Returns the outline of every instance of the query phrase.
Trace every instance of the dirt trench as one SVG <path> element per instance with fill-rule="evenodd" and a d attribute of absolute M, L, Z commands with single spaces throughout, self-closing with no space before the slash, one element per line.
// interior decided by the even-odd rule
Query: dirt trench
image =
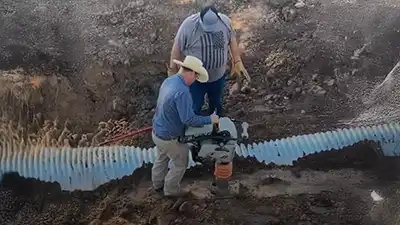
<path fill-rule="evenodd" d="M 16 133 L 41 141 L 41 136 L 50 145 L 85 146 L 98 143 L 113 135 L 150 125 L 159 86 L 166 76 L 164 64 L 168 58 L 173 36 L 184 17 L 198 8 L 193 1 L 148 1 L 103 3 L 98 1 L 65 2 L 61 1 L 34 3 L 36 2 L 5 1 L 0 8 L 1 23 L 0 46 L 1 118 L 7 123 L 12 119 Z M 252 88 L 249 92 L 232 94 L 234 81 L 229 81 L 223 105 L 227 116 L 249 122 L 251 141 L 260 141 L 351 126 L 347 120 L 355 117 L 363 110 L 362 97 L 386 76 L 398 60 L 400 33 L 398 2 L 370 0 L 364 2 L 315 0 L 223 1 L 217 3 L 232 19 L 243 50 L 243 61 L 252 77 Z M 285 168 L 257 163 L 254 159 L 239 160 L 235 162 L 235 180 L 240 182 L 240 197 L 233 200 L 214 201 L 202 200 L 193 202 L 192 211 L 181 214 L 169 210 L 171 202 L 144 196 L 149 185 L 149 168 L 141 168 L 128 177 L 105 184 L 92 192 L 61 192 L 57 184 L 45 184 L 38 181 L 22 179 L 13 173 L 4 177 L 0 189 L 0 224 L 169 224 L 285 224 L 306 225 L 345 224 L 398 224 L 398 200 L 395 193 L 398 185 L 396 170 L 398 159 L 385 159 L 379 156 L 367 145 L 360 145 L 338 152 L 329 152 L 307 157 L 298 161 L 293 168 Z M 205 194 L 211 178 L 210 167 L 187 172 L 184 183 L 190 186 L 197 195 Z M 148 147 L 151 143 L 148 135 L 143 135 L 125 144 Z M 386 198 L 383 202 L 374 202 L 370 196 L 373 189 Z"/>
<path fill-rule="evenodd" d="M 3 203 L 0 217 L 4 224 L 133 224 L 242 224 L 386 224 L 395 224 L 397 208 L 390 209 L 380 203 L 374 203 L 370 195 L 375 190 L 390 201 L 396 196 L 390 190 L 397 187 L 399 174 L 397 171 L 399 159 L 382 157 L 367 144 L 361 143 L 338 152 L 317 154 L 298 161 L 292 169 L 260 164 L 250 159 L 236 159 L 233 181 L 240 185 L 237 198 L 224 200 L 205 200 L 212 178 L 206 168 L 198 168 L 187 172 L 183 181 L 184 185 L 188 186 L 197 200 L 191 201 L 189 210 L 179 212 L 171 209 L 174 202 L 170 200 L 147 195 L 150 173 L 149 167 L 140 168 L 130 176 L 105 184 L 91 192 L 74 191 L 70 193 L 61 191 L 59 186 L 30 179 L 24 179 L 15 174 L 9 174 L 3 177 L 0 189 L 0 195 Z"/>

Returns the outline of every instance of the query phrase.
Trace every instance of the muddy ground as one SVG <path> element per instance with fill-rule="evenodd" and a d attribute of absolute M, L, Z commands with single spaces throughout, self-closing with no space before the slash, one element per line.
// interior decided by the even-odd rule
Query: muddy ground
<path fill-rule="evenodd" d="M 164 64 L 168 58 L 174 35 L 181 21 L 189 14 L 196 11 L 201 1 L 156 0 L 144 1 L 40 1 L 4 0 L 0 6 L 0 93 L 2 121 L 15 121 L 13 130 L 21 136 L 42 140 L 44 145 L 59 145 L 85 146 L 97 143 L 115 134 L 150 124 L 159 85 L 166 76 Z M 400 41 L 399 3 L 394 0 L 347 1 L 309 0 L 302 1 L 282 0 L 221 1 L 217 2 L 222 11 L 231 17 L 243 50 L 243 60 L 252 78 L 252 90 L 248 93 L 232 93 L 233 80 L 226 91 L 225 112 L 230 117 L 249 122 L 251 140 L 256 141 L 352 126 L 351 119 L 356 118 L 366 107 L 362 102 L 373 87 L 382 81 L 399 59 Z M 238 199 L 214 201 L 204 200 L 212 173 L 203 167 L 187 173 L 184 183 L 190 186 L 198 200 L 192 202 L 193 212 L 177 213 L 169 209 L 171 202 L 144 196 L 150 184 L 148 167 L 138 170 L 131 176 L 105 185 L 92 192 L 61 192 L 56 184 L 45 184 L 32 180 L 24 180 L 13 174 L 4 177 L 1 188 L 0 224 L 151 224 L 281 224 L 309 225 L 342 224 L 399 224 L 397 189 L 397 160 L 378 157 L 368 145 L 360 145 L 341 152 L 329 152 L 299 160 L 294 169 L 266 166 L 253 160 L 236 160 L 234 181 L 241 184 Z M 144 135 L 130 144 L 148 147 L 149 137 Z M 377 190 L 386 200 L 375 203 L 371 197 L 372 190 Z M 125 117 L 127 122 L 115 121 Z M 278 178 L 269 178 L 272 173 Z"/>

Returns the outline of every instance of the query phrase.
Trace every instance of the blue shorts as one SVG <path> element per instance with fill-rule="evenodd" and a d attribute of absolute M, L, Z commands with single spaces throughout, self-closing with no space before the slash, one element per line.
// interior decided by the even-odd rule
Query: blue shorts
<path fill-rule="evenodd" d="M 206 93 L 209 101 L 209 108 L 208 112 L 210 115 L 215 111 L 218 116 L 222 116 L 222 108 L 223 96 L 226 83 L 226 72 L 225 75 L 218 80 L 213 82 L 207 83 L 201 83 L 197 81 L 190 86 L 190 91 L 192 96 L 193 102 L 193 109 L 196 114 L 200 114 L 202 107 L 204 103 L 204 97 Z"/>

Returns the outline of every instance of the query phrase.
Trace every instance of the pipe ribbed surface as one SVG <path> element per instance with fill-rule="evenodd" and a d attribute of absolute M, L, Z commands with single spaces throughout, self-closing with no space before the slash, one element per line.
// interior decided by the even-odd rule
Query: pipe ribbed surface
<path fill-rule="evenodd" d="M 104 183 L 130 174 L 145 163 L 153 163 L 156 157 L 156 148 L 144 149 L 127 146 L 114 146 L 79 148 L 46 148 L 35 150 L 16 150 L 11 146 L 2 146 L 0 152 L 0 175 L 9 172 L 18 172 L 22 177 L 33 178 L 49 182 L 58 182 L 63 190 L 92 190 Z M 385 155 L 390 156 L 399 155 L 400 151 L 398 147 L 400 143 L 400 124 L 394 122 L 393 124 L 347 129 L 291 137 L 278 140 L 266 141 L 262 143 L 255 143 L 246 146 L 242 144 L 236 147 L 236 154 L 244 157 L 253 156 L 260 162 L 269 163 L 273 162 L 279 165 L 292 165 L 293 161 L 310 154 L 334 149 L 338 150 L 364 140 L 380 142 Z M 190 154 L 189 167 L 196 166 Z"/>

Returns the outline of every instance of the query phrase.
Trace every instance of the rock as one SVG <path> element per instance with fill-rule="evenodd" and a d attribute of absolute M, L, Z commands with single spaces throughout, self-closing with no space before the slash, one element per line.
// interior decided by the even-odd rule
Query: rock
<path fill-rule="evenodd" d="M 274 77 L 275 73 L 275 69 L 269 69 L 266 75 L 268 77 Z"/>
<path fill-rule="evenodd" d="M 101 225 L 102 223 L 100 219 L 96 219 L 92 221 L 88 224 L 91 225 Z"/>
<path fill-rule="evenodd" d="M 110 20 L 110 22 L 112 25 L 116 25 L 119 21 L 120 20 L 116 17 L 112 17 Z"/>
<path fill-rule="evenodd" d="M 274 94 L 273 96 L 273 94 L 268 94 L 265 98 L 266 101 L 270 101 L 269 100 L 273 99 Z"/>
<path fill-rule="evenodd" d="M 318 96 L 322 96 L 326 94 L 326 91 L 321 87 L 317 85 L 316 85 L 312 87 L 311 92 L 317 95 Z"/>
<path fill-rule="evenodd" d="M 251 92 L 250 84 L 246 81 L 244 81 L 243 84 L 243 86 L 240 90 L 242 93 L 247 94 Z"/>
<path fill-rule="evenodd" d="M 300 0 L 295 4 L 296 9 L 297 8 L 301 8 L 305 7 L 306 3 L 305 5 L 304 1 Z"/>
<path fill-rule="evenodd" d="M 335 80 L 333 79 L 331 79 L 325 82 L 328 86 L 333 86 L 335 84 Z"/>
<path fill-rule="evenodd" d="M 360 55 L 364 53 L 366 48 L 368 45 L 366 44 L 364 44 L 362 48 L 355 50 L 352 57 L 350 58 L 353 60 L 358 60 L 360 56 Z"/>
<path fill-rule="evenodd" d="M 233 95 L 239 93 L 240 86 L 239 83 L 234 83 L 230 89 L 229 90 L 229 95 Z"/>
<path fill-rule="evenodd" d="M 287 6 L 282 9 L 282 13 L 285 21 L 289 22 L 293 20 L 295 18 L 296 14 L 296 10 L 291 8 Z"/>
<path fill-rule="evenodd" d="M 180 205 L 178 210 L 179 210 L 180 213 L 191 214 L 193 210 L 192 206 L 189 202 L 185 201 L 187 202 L 184 202 Z"/>
<path fill-rule="evenodd" d="M 307 112 L 305 110 L 301 110 L 301 114 L 305 114 Z"/>
<path fill-rule="evenodd" d="M 312 76 L 312 80 L 314 81 L 318 81 L 317 80 L 319 76 L 318 74 L 313 74 Z"/>
<path fill-rule="evenodd" d="M 156 41 L 157 37 L 157 33 L 155 32 L 154 32 L 150 34 L 150 39 L 152 42 Z"/>

